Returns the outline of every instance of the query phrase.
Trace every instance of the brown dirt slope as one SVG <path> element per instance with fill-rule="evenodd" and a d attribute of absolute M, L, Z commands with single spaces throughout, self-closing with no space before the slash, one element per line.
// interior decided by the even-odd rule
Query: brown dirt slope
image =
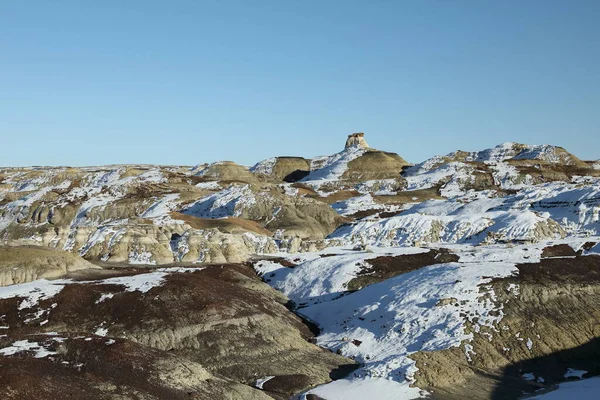
<path fill-rule="evenodd" d="M 118 285 L 93 282 L 93 270 L 85 275 L 86 281 L 66 285 L 60 293 L 32 308 L 19 309 L 20 299 L 0 299 L 0 313 L 3 325 L 8 327 L 0 338 L 0 349 L 33 334 L 56 332 L 67 341 L 67 359 L 59 358 L 52 368 L 60 370 L 62 360 L 85 364 L 80 371 L 69 371 L 60 381 L 62 386 L 73 387 L 73 393 L 82 395 L 79 383 L 88 378 L 97 380 L 101 386 L 121 388 L 118 378 L 102 369 L 101 364 L 116 359 L 124 377 L 131 380 L 131 386 L 125 386 L 122 398 L 132 398 L 134 392 L 142 398 L 179 398 L 172 385 L 183 388 L 185 392 L 200 393 L 197 398 L 212 398 L 204 393 L 221 393 L 213 398 L 266 398 L 247 389 L 260 377 L 275 376 L 268 388 L 270 397 L 282 399 L 319 384 L 330 381 L 337 371 L 347 372 L 354 368 L 354 362 L 319 348 L 309 342 L 313 335 L 307 326 L 286 308 L 287 298 L 261 281 L 250 267 L 242 264 L 210 265 L 200 271 L 169 274 L 163 284 L 143 293 L 138 291 L 128 292 Z M 0 356 L 0 363 L 10 363 L 11 369 L 30 370 L 28 375 L 41 380 L 49 379 L 43 372 L 52 360 L 36 361 L 20 352 L 13 356 Z M 28 389 L 17 376 L 5 368 L 0 368 L 0 379 L 10 383 L 10 389 L 0 384 L 0 398 L 5 394 L 24 395 Z M 157 387 L 143 386 L 151 373 L 171 374 L 168 369 L 151 367 L 160 363 L 185 365 L 171 378 L 152 378 Z M 103 341 L 114 340 L 126 347 L 93 346 L 100 339 L 94 334 L 100 326 L 108 330 Z M 185 370 L 205 371 L 194 375 L 208 377 L 200 382 L 187 382 Z M 93 392 L 91 398 L 119 398 L 97 394 Z M 106 278 L 106 270 L 101 270 L 97 277 Z M 80 341 L 77 337 L 92 337 L 90 341 Z M 101 368 L 87 374 L 88 368 Z M 136 273 L 135 269 L 129 268 L 127 274 Z M 245 385 L 242 391 L 234 382 Z M 138 362 L 135 354 L 144 354 Z M 123 275 L 123 270 L 117 270 L 114 274 Z M 164 393 L 175 393 L 171 397 Z"/>
<path fill-rule="evenodd" d="M 364 181 L 378 179 L 399 178 L 403 168 L 410 164 L 396 154 L 377 150 L 373 150 L 366 152 L 361 156 L 349 162 L 347 171 L 343 174 L 342 179 L 353 181 Z"/>

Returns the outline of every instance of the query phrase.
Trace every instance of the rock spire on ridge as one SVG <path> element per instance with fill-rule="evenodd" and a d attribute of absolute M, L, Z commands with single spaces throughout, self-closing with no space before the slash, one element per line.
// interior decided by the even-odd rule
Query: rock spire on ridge
<path fill-rule="evenodd" d="M 357 146 L 363 148 L 367 148 L 369 147 L 367 143 L 364 138 L 364 132 L 361 132 L 357 133 L 349 134 L 346 142 L 345 147 L 346 148 L 353 146 Z"/>

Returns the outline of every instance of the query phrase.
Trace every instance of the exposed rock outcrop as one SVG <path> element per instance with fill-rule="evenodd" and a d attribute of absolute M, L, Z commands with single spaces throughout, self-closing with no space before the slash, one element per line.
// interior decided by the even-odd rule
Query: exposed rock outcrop
<path fill-rule="evenodd" d="M 364 133 L 360 132 L 359 133 L 355 133 L 348 135 L 347 142 L 346 140 L 345 148 L 355 146 L 363 148 L 369 148 L 368 144 L 364 138 Z"/>
<path fill-rule="evenodd" d="M 276 157 L 264 160 L 258 163 L 249 170 L 258 176 L 270 181 L 279 182 L 295 182 L 300 180 L 309 174 L 310 170 L 311 161 L 301 157 Z"/>
<path fill-rule="evenodd" d="M 77 255 L 64 251 L 45 247 L 31 246 L 0 246 L 0 286 L 4 286 L 28 282 L 40 279 L 54 279 L 62 277 L 71 272 L 89 269 L 99 268 Z"/>
<path fill-rule="evenodd" d="M 372 150 L 366 152 L 361 156 L 349 162 L 347 171 L 342 175 L 342 179 L 354 182 L 361 182 L 375 180 L 395 179 L 399 181 L 405 181 L 401 176 L 402 170 L 410 164 L 397 154 L 383 151 Z"/>
<path fill-rule="evenodd" d="M 231 161 L 221 161 L 210 164 L 195 174 L 206 179 L 215 180 L 233 181 L 252 182 L 257 182 L 257 178 L 245 167 L 239 165 Z"/>
<path fill-rule="evenodd" d="M 309 239 L 323 239 L 345 220 L 326 204 L 311 198 L 298 196 L 290 196 L 278 186 L 268 185 L 233 185 L 227 189 L 188 205 L 182 212 L 186 214 L 202 218 L 222 218 L 230 215 L 241 218 L 258 222 L 271 232 L 279 231 L 279 237 L 299 237 Z"/>

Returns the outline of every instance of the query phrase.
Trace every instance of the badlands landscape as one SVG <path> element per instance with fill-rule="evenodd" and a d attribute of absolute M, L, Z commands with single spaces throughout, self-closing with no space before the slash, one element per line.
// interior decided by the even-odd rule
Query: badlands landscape
<path fill-rule="evenodd" d="M 559 146 L 506 143 L 476 152 L 457 151 L 412 165 L 398 154 L 371 148 L 361 132 L 341 140 L 339 153 L 310 159 L 277 155 L 249 167 L 226 161 L 191 166 L 115 165 L 92 167 L 0 167 L 0 399 L 415 399 L 535 399 L 594 398 L 600 391 L 600 198 L 600 161 L 582 160 Z"/>

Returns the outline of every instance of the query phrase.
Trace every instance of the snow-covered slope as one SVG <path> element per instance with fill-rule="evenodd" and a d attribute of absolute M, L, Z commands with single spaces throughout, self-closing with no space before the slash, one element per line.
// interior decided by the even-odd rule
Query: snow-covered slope
<path fill-rule="evenodd" d="M 449 198 L 466 193 L 471 189 L 482 190 L 477 187 L 485 186 L 508 190 L 518 190 L 536 184 L 554 180 L 569 180 L 576 175 L 568 170 L 586 169 L 593 174 L 593 168 L 562 148 L 549 145 L 527 145 L 510 142 L 506 142 L 493 148 L 477 152 L 456 151 L 443 156 L 436 156 L 432 158 L 407 169 L 404 174 L 409 184 L 407 189 L 412 190 L 429 188 L 441 185 L 441 195 Z"/>
<path fill-rule="evenodd" d="M 580 400 L 596 400 L 600 392 L 600 377 L 596 377 L 579 381 L 574 381 L 560 384 L 557 390 L 536 396 L 530 398 L 533 400 L 571 400 L 575 399 Z"/>
<path fill-rule="evenodd" d="M 311 171 L 309 175 L 302 179 L 302 181 L 321 181 L 323 180 L 332 181 L 341 179 L 342 175 L 347 171 L 349 162 L 356 159 L 364 154 L 368 150 L 359 146 L 351 146 L 338 153 L 328 156 L 320 156 L 313 159 L 311 163 Z"/>
<path fill-rule="evenodd" d="M 252 167 L 251 166 L 250 171 L 254 173 L 266 175 L 270 175 L 272 172 L 274 167 L 277 160 L 276 156 L 266 159 L 256 164 Z"/>
<path fill-rule="evenodd" d="M 480 332 L 484 327 L 492 332 L 499 327 L 504 315 L 502 305 L 497 303 L 494 289 L 489 284 L 492 280 L 517 274 L 516 264 L 537 262 L 548 243 L 507 247 L 500 245 L 486 246 L 479 248 L 468 245 L 454 245 L 449 248 L 459 256 L 459 261 L 428 266 L 371 285 L 352 293 L 347 285 L 369 261 L 381 257 L 399 257 L 429 251 L 422 248 L 374 248 L 369 252 L 329 249 L 319 254 L 308 254 L 300 258 L 290 256 L 289 261 L 299 263 L 293 267 L 283 267 L 280 262 L 264 261 L 258 262 L 255 267 L 268 283 L 284 293 L 298 305 L 298 312 L 320 326 L 321 332 L 318 338 L 318 344 L 330 350 L 359 361 L 362 367 L 347 378 L 315 389 L 309 392 L 331 399 L 360 399 L 366 392 L 383 393 L 395 399 L 419 398 L 424 392 L 410 386 L 418 369 L 410 354 L 424 351 L 428 352 L 460 347 L 467 363 L 474 353 L 471 344 L 474 332 Z M 596 237 L 567 241 L 574 249 L 587 240 L 600 240 Z M 508 285 L 508 290 L 518 294 L 520 288 Z M 526 344 L 531 348 L 533 341 L 529 338 Z"/>
<path fill-rule="evenodd" d="M 255 194 L 250 190 L 249 185 L 233 185 L 228 188 L 206 197 L 195 202 L 185 208 L 184 213 L 202 218 L 220 218 L 230 216 L 240 216 L 244 209 L 248 206 L 256 203 Z"/>
<path fill-rule="evenodd" d="M 379 220 L 361 220 L 351 225 L 342 226 L 329 237 L 348 244 L 363 243 L 381 246 L 409 246 L 425 243 L 481 243 L 522 241 L 535 242 L 542 240 L 563 237 L 567 234 L 578 235 L 600 234 L 600 181 L 595 179 L 593 184 L 585 185 L 561 183 L 557 182 L 524 189 L 516 194 L 503 197 L 495 197 L 479 196 L 472 200 L 468 198 L 460 198 L 445 200 L 432 200 L 415 205 L 399 215 Z"/>
<path fill-rule="evenodd" d="M 493 164 L 506 161 L 511 159 L 516 160 L 536 160 L 553 164 L 573 165 L 580 160 L 560 147 L 549 145 L 529 145 L 511 142 L 505 142 L 493 148 L 475 152 L 456 151 L 443 156 L 436 156 L 432 158 L 414 166 L 411 170 L 413 174 L 426 172 L 443 163 L 450 161 L 477 162 Z"/>

